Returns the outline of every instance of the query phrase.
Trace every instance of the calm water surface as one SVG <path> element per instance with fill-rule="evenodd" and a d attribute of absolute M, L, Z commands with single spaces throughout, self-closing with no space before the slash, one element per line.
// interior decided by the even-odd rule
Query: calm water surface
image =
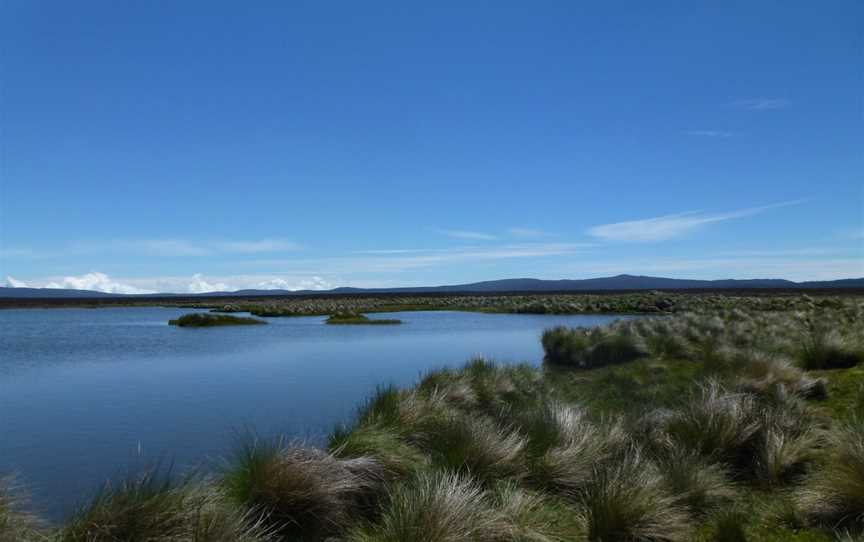
<path fill-rule="evenodd" d="M 210 464 L 228 451 L 237 433 L 253 427 L 262 435 L 282 433 L 318 441 L 338 422 L 348 420 L 360 402 L 379 384 L 409 385 L 430 368 L 460 365 L 476 354 L 506 363 L 526 361 L 537 364 L 543 356 L 538 337 L 545 328 L 556 325 L 595 326 L 620 317 L 616 316 L 501 315 L 455 312 L 415 312 L 372 315 L 403 319 L 402 326 L 326 326 L 322 317 L 270 318 L 269 325 L 195 329 L 167 326 L 167 320 L 191 311 L 166 308 L 0 310 L 0 473 L 12 471 L 29 490 L 39 511 L 53 520 L 62 518 L 80 498 L 109 478 L 145 461 L 165 459 L 180 467 Z"/>

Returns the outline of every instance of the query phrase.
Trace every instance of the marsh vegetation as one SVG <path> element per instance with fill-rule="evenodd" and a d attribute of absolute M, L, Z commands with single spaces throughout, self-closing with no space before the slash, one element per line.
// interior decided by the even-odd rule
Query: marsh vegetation
<path fill-rule="evenodd" d="M 326 321 L 327 324 L 338 325 L 342 324 L 351 325 L 389 325 L 400 324 L 403 322 L 398 319 L 372 319 L 363 314 L 349 311 L 341 311 L 330 315 Z"/>
<path fill-rule="evenodd" d="M 830 307 L 844 302 L 840 296 L 824 296 L 813 299 L 805 295 L 774 294 L 761 296 L 730 293 L 679 293 L 654 291 L 650 292 L 587 294 L 477 295 L 422 296 L 418 295 L 364 296 L 329 296 L 313 298 L 297 298 L 285 297 L 273 299 L 242 300 L 216 304 L 203 302 L 189 306 L 223 312 L 249 312 L 254 315 L 266 317 L 328 315 L 341 312 L 358 313 L 391 312 L 429 310 L 456 310 L 498 313 L 537 314 L 584 314 L 601 313 L 666 314 L 710 310 L 740 309 L 762 311 L 779 311 L 802 310 L 811 305 Z"/>
<path fill-rule="evenodd" d="M 789 309 L 766 309 L 760 301 L 708 308 L 663 317 L 623 321 L 595 330 L 556 328 L 544 333 L 545 365 L 502 365 L 476 358 L 460 368 L 431 371 L 410 388 L 384 386 L 373 392 L 348 424 L 335 428 L 323 449 L 281 438 L 248 437 L 213 475 L 174 479 L 155 471 L 106 487 L 55 531 L 45 531 L 18 505 L 0 501 L 0 540 L 79 540 L 312 541 L 335 540 L 360 542 L 539 541 L 705 542 L 730 540 L 811 542 L 861 539 L 864 529 L 864 303 L 855 299 L 815 300 L 803 297 L 785 301 Z"/>
<path fill-rule="evenodd" d="M 173 325 L 181 327 L 212 327 L 219 326 L 250 325 L 265 324 L 268 322 L 256 318 L 244 317 L 240 317 L 226 314 L 204 313 L 191 313 L 182 316 L 176 319 L 169 320 L 169 325 Z"/>

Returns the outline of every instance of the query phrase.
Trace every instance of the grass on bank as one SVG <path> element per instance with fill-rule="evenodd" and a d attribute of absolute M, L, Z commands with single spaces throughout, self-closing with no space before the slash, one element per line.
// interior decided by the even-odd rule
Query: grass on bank
<path fill-rule="evenodd" d="M 396 319 L 371 319 L 362 314 L 353 312 L 338 312 L 330 315 L 326 321 L 327 324 L 338 325 L 388 325 L 401 324 L 403 321 Z"/>
<path fill-rule="evenodd" d="M 249 540 L 375 542 L 526 541 L 659 542 L 783 541 L 802 542 L 854 541 L 864 536 L 864 453 L 862 365 L 808 370 L 809 352 L 822 350 L 851 355 L 861 351 L 862 303 L 852 301 L 826 310 L 814 306 L 805 313 L 732 310 L 616 323 L 596 333 L 559 333 L 542 369 L 526 365 L 502 366 L 477 358 L 461 368 L 428 372 L 413 388 L 382 387 L 367 400 L 351 423 L 334 431 L 326 448 L 318 449 L 282 440 L 248 439 L 214 479 L 136 481 L 99 495 L 56 532 L 41 532 L 57 540 L 225 540 L 197 527 L 202 516 L 206 525 L 226 525 Z M 808 336 L 807 317 L 831 326 L 835 340 L 819 343 Z M 640 352 L 634 360 L 622 361 L 619 352 Z"/>
<path fill-rule="evenodd" d="M 246 317 L 239 317 L 226 314 L 204 313 L 191 313 L 182 316 L 176 319 L 169 320 L 169 325 L 173 325 L 181 327 L 205 327 L 266 324 L 268 322 L 256 318 Z"/>

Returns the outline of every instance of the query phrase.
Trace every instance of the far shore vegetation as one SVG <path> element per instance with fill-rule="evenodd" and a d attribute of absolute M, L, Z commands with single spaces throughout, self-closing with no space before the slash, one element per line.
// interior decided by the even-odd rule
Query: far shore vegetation
<path fill-rule="evenodd" d="M 424 374 L 412 388 L 384 386 L 374 391 L 349 422 L 334 429 L 323 448 L 276 436 L 245 438 L 217 471 L 180 479 L 154 470 L 109 484 L 60 525 L 47 528 L 31 515 L 11 485 L 0 491 L 0 540 L 65 542 L 149 541 L 339 542 L 856 542 L 864 537 L 864 309 L 864 300 L 852 297 L 799 297 L 677 297 L 654 318 L 622 320 L 595 330 L 552 328 L 541 337 L 546 360 L 540 365 L 502 365 L 478 357 L 460 368 L 443 368 Z M 666 298 L 644 295 L 646 303 Z"/>
<path fill-rule="evenodd" d="M 268 322 L 256 318 L 246 317 L 241 317 L 225 314 L 203 313 L 191 313 L 182 316 L 176 319 L 169 320 L 169 324 L 181 327 L 206 327 L 225 326 L 265 324 Z"/>
<path fill-rule="evenodd" d="M 363 314 L 354 312 L 342 311 L 330 315 L 326 321 L 327 324 L 336 325 L 389 325 L 400 324 L 403 322 L 398 319 L 371 319 Z"/>

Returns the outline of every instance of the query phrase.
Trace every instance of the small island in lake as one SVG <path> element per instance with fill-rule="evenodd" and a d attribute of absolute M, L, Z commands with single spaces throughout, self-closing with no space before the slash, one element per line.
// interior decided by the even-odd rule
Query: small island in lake
<path fill-rule="evenodd" d="M 169 320 L 169 325 L 174 325 L 182 327 L 209 327 L 220 326 L 247 325 L 266 324 L 266 321 L 254 318 L 233 316 L 231 315 L 207 313 L 191 313 L 181 316 L 180 318 Z"/>
<path fill-rule="evenodd" d="M 326 321 L 327 324 L 342 325 L 340 324 L 357 325 L 390 325 L 401 324 L 403 321 L 396 319 L 371 319 L 362 314 L 353 312 L 338 312 L 331 315 Z"/>

